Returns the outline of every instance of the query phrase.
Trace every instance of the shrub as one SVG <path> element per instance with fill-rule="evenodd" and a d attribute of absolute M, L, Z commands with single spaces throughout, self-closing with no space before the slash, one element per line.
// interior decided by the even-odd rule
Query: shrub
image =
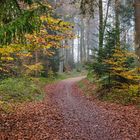
<path fill-rule="evenodd" d="M 140 96 L 138 95 L 139 87 L 138 85 L 130 85 L 124 84 L 120 89 L 118 88 L 111 88 L 110 90 L 104 89 L 106 90 L 101 90 L 103 94 L 102 95 L 101 99 L 117 103 L 120 103 L 126 105 L 130 104 L 134 104 L 139 105 L 140 103 Z"/>

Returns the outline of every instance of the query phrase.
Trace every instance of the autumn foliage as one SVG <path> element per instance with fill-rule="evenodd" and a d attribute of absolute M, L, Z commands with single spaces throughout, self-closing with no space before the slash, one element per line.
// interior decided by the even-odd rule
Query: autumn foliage
<path fill-rule="evenodd" d="M 65 22 L 61 19 L 57 18 L 53 15 L 52 8 L 49 4 L 47 6 L 51 9 L 49 13 L 45 14 L 43 14 L 39 17 L 40 19 L 40 27 L 37 31 L 33 31 L 33 33 L 29 34 L 25 34 L 24 43 L 22 44 L 17 41 L 13 40 L 13 43 L 12 43 L 8 45 L 4 45 L 0 47 L 0 72 L 3 73 L 3 77 L 5 75 L 13 74 L 11 75 L 20 74 L 33 74 L 37 73 L 43 69 L 42 61 L 40 58 L 41 55 L 49 57 L 53 57 L 53 54 L 54 56 L 57 49 L 67 47 L 69 46 L 63 46 L 62 43 L 63 40 L 70 39 L 74 37 L 74 35 L 72 32 L 73 25 L 69 22 Z M 38 5 L 33 4 L 30 8 L 33 8 Z"/>

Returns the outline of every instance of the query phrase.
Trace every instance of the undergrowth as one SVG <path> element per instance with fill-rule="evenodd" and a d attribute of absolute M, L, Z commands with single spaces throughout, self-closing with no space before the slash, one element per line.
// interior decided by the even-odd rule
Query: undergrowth
<path fill-rule="evenodd" d="M 39 79 L 27 78 L 23 77 L 25 78 L 9 78 L 1 81 L 0 84 L 0 100 L 3 102 L 17 102 L 30 101 L 42 98 L 43 94 L 43 89 L 42 91 L 41 85 L 42 85 Z"/>
<path fill-rule="evenodd" d="M 8 78 L 1 81 L 0 82 L 0 110 L 7 112 L 11 111 L 13 107 L 19 104 L 27 102 L 36 101 L 41 101 L 44 97 L 45 96 L 44 87 L 45 85 L 55 81 L 54 79 L 41 78 L 25 77 L 22 77 L 18 78 Z"/>
<path fill-rule="evenodd" d="M 138 85 L 124 85 L 124 86 L 120 88 L 116 87 L 113 87 L 113 86 L 109 88 L 103 87 L 97 84 L 95 84 L 95 82 L 89 80 L 89 79 L 85 79 L 83 80 L 78 83 L 79 87 L 83 90 L 86 96 L 90 96 L 90 97 L 95 99 L 95 98 L 100 100 L 102 101 L 106 101 L 119 104 L 126 105 L 138 105 L 139 107 L 140 103 L 140 95 L 138 93 L 139 88 Z"/>

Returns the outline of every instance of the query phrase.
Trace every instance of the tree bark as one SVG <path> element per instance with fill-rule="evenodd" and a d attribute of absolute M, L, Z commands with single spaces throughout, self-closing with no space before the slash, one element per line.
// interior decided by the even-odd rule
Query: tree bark
<path fill-rule="evenodd" d="M 36 65 L 39 61 L 38 58 L 39 60 L 38 55 L 38 50 L 36 50 L 35 53 L 35 63 Z M 38 70 L 36 70 L 35 73 L 35 77 L 38 77 Z"/>
<path fill-rule="evenodd" d="M 138 64 L 137 62 L 138 66 L 138 74 L 140 74 L 140 0 L 135 0 L 134 3 L 135 1 L 134 5 L 135 13 L 134 12 L 135 22 L 135 47 L 136 55 L 138 56 L 138 60 L 137 58 L 138 62 L 137 60 Z M 140 95 L 140 79 L 139 82 L 139 86 L 138 95 Z"/>
<path fill-rule="evenodd" d="M 80 32 L 78 28 L 78 53 L 77 51 L 78 55 L 77 53 L 77 60 L 79 64 L 80 61 Z"/>
<path fill-rule="evenodd" d="M 60 57 L 59 66 L 59 73 L 63 73 L 64 67 L 64 59 L 63 61 L 64 57 L 63 59 L 64 55 L 63 52 L 63 48 L 60 48 L 59 51 L 59 59 Z"/>
<path fill-rule="evenodd" d="M 90 58 L 89 57 L 90 42 L 90 19 L 88 19 L 87 24 L 87 33 L 86 37 L 87 45 L 87 60 L 88 62 Z"/>
<path fill-rule="evenodd" d="M 102 51 L 103 43 L 103 4 L 102 0 L 99 0 L 99 53 L 98 51 L 99 63 L 101 60 Z"/>
<path fill-rule="evenodd" d="M 115 0 L 115 20 L 116 34 L 116 47 L 120 47 L 120 20 L 119 15 L 120 9 L 119 11 L 120 5 L 120 0 Z"/>
<path fill-rule="evenodd" d="M 81 20 L 81 25 L 80 38 L 80 60 L 82 64 L 84 60 L 84 23 L 82 17 Z"/>

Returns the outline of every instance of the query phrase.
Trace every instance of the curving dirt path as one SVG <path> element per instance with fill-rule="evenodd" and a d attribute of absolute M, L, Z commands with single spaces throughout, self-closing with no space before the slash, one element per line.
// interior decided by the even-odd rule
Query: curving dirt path
<path fill-rule="evenodd" d="M 71 78 L 60 82 L 56 84 L 50 85 L 46 87 L 46 92 L 50 94 L 46 97 L 42 103 L 32 103 L 25 105 L 22 109 L 17 111 L 17 114 L 12 114 L 11 116 L 7 116 L 0 119 L 1 125 L 0 130 L 0 140 L 140 140 L 140 111 L 132 107 L 123 107 L 118 105 L 102 103 L 98 101 L 91 101 L 86 99 L 80 89 L 75 86 L 75 83 L 85 77 L 79 77 L 77 78 Z"/>

